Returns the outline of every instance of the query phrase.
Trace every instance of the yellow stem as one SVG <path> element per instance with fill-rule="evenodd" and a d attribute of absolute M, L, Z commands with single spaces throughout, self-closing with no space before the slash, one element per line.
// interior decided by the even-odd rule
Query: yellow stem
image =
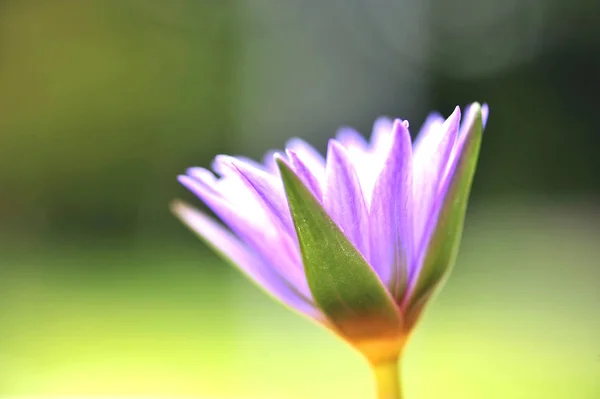
<path fill-rule="evenodd" d="M 402 399 L 402 395 L 400 383 L 399 366 L 399 358 L 390 360 L 386 360 L 372 365 L 374 371 L 377 388 L 377 399 Z"/>

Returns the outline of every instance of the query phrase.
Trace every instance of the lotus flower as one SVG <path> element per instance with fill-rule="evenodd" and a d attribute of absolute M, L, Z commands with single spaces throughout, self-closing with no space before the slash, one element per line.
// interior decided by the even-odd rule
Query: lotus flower
<path fill-rule="evenodd" d="M 217 156 L 212 166 L 217 175 L 204 168 L 191 168 L 178 180 L 201 199 L 227 227 L 220 224 L 204 213 L 178 201 L 172 204 L 173 212 L 210 246 L 275 298 L 332 330 L 364 354 L 374 367 L 380 388 L 380 397 L 399 398 L 399 388 L 392 382 L 400 352 L 427 301 L 450 269 L 456 257 L 471 184 L 477 160 L 483 127 L 489 109 L 476 103 L 468 107 L 462 122 L 459 107 L 446 120 L 435 112 L 427 118 L 415 141 L 411 142 L 408 121 L 381 118 L 376 121 L 369 142 L 351 128 L 343 128 L 329 141 L 326 158 L 301 139 L 290 139 L 284 152 L 269 152 L 261 164 L 243 157 Z"/>

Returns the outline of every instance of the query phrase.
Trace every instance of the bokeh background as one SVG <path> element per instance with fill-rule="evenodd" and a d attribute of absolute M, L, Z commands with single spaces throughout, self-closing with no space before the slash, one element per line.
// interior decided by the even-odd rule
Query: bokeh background
<path fill-rule="evenodd" d="M 201 206 L 174 179 L 190 165 L 207 166 L 217 153 L 244 154 L 259 158 L 266 149 L 281 148 L 290 136 L 304 137 L 324 150 L 327 140 L 341 124 L 369 132 L 373 119 L 382 114 L 407 118 L 415 130 L 433 108 L 448 115 L 456 104 L 485 101 L 492 106 L 458 263 L 447 285 L 428 310 L 408 347 L 402 369 L 408 398 L 548 398 L 591 399 L 600 397 L 600 152 L 598 117 L 600 78 L 600 2 L 547 0 L 394 0 L 169 0 L 4 0 L 0 2 L 0 395 L 5 397 L 58 396 L 101 396 L 253 398 L 369 398 L 374 387 L 366 363 L 340 340 L 272 301 L 213 254 L 168 213 L 168 201 L 178 196 Z"/>

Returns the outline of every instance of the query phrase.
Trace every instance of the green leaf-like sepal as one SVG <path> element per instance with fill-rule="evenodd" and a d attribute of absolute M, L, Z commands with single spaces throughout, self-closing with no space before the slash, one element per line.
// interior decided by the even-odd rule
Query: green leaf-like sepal
<path fill-rule="evenodd" d="M 371 361 L 376 362 L 384 358 L 397 356 L 403 340 L 403 328 L 402 317 L 396 304 L 372 268 L 360 253 L 348 239 L 294 172 L 282 159 L 277 160 L 295 227 L 307 280 L 315 302 L 327 317 L 333 329 L 364 353 Z"/>

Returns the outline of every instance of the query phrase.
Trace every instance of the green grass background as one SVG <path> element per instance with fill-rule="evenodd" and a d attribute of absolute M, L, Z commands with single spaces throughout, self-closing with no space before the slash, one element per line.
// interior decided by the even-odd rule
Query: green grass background
<path fill-rule="evenodd" d="M 203 251 L 201 242 L 192 248 L 145 242 L 134 248 L 82 246 L 75 241 L 69 246 L 35 248 L 14 244 L 5 236 L 0 273 L 0 389 L 2 396 L 43 395 L 250 398 L 371 398 L 374 390 L 369 369 L 361 357 L 328 332 L 274 302 L 213 255 Z M 538 205 L 472 207 L 459 260 L 450 280 L 427 310 L 406 350 L 402 372 L 407 398 L 539 398 L 592 399 L 600 397 L 600 245 L 599 210 L 584 205 L 554 206 Z"/>

